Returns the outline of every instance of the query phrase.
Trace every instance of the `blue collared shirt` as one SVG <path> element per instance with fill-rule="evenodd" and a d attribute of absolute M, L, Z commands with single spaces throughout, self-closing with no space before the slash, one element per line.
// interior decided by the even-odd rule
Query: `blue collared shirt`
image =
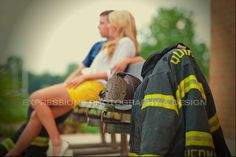
<path fill-rule="evenodd" d="M 94 44 L 85 58 L 82 63 L 87 67 L 91 67 L 90 66 L 92 63 L 94 59 L 97 55 L 101 49 L 103 44 L 107 41 L 100 41 L 98 42 L 97 42 Z"/>

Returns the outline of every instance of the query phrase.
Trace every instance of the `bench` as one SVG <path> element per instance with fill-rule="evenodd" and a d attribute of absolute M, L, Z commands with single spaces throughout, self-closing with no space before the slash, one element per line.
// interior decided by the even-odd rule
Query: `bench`
<path fill-rule="evenodd" d="M 93 126 L 100 127 L 101 141 L 102 142 L 98 144 L 76 145 L 70 146 L 71 149 L 85 148 L 92 147 L 90 148 L 101 147 L 105 147 L 104 151 L 95 151 L 93 152 L 89 151 L 89 154 L 83 153 L 80 152 L 78 155 L 102 154 L 119 153 L 123 156 L 127 156 L 128 154 L 128 145 L 127 136 L 130 132 L 131 105 L 125 110 L 121 110 L 120 111 L 119 106 L 115 106 L 111 104 L 107 104 L 97 101 L 95 102 L 81 102 L 78 109 L 76 114 L 80 121 L 89 123 L 88 124 L 88 125 Z M 144 62 L 145 61 L 129 65 L 126 71 L 127 72 L 137 77 L 142 81 L 141 72 L 142 66 Z M 111 135 L 111 142 L 109 143 L 106 142 L 104 133 L 110 133 Z M 121 134 L 120 144 L 116 142 L 115 134 Z"/>

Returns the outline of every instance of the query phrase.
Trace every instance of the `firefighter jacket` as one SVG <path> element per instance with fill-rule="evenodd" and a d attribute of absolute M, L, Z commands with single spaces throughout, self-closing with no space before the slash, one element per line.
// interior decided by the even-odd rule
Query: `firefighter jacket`
<path fill-rule="evenodd" d="M 134 96 L 135 102 L 132 108 L 130 140 L 130 155 L 143 155 L 166 156 L 197 156 L 207 157 L 212 156 L 231 156 L 225 142 L 224 138 L 216 112 L 214 101 L 211 92 L 205 79 L 194 59 L 189 49 L 177 49 L 176 46 L 172 46 L 165 49 L 160 53 L 150 56 L 144 64 L 142 71 L 143 83 L 137 88 Z"/>

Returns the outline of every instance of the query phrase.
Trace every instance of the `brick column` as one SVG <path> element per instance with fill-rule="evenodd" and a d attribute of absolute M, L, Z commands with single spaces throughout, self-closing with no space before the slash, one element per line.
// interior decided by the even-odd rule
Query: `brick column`
<path fill-rule="evenodd" d="M 210 87 L 211 87 L 215 101 L 218 115 L 225 137 L 234 138 L 235 140 L 235 27 L 235 0 L 229 0 L 225 1 L 221 0 L 211 0 L 211 44 L 210 56 L 209 79 Z"/>

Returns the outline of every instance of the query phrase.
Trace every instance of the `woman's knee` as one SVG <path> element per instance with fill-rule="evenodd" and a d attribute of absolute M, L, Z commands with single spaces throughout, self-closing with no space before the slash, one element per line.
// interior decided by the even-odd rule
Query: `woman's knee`
<path fill-rule="evenodd" d="M 31 114 L 30 120 L 32 123 L 33 121 L 35 125 L 36 123 L 40 128 L 41 124 L 40 120 L 36 112 L 34 110 Z"/>
<path fill-rule="evenodd" d="M 42 100 L 42 95 L 40 91 L 36 91 L 32 93 L 30 97 L 30 102 L 32 107 L 33 107 L 34 109 L 35 105 L 39 104 Z"/>
<path fill-rule="evenodd" d="M 30 120 L 32 120 L 37 121 L 38 119 L 37 113 L 34 111 L 31 113 Z"/>

